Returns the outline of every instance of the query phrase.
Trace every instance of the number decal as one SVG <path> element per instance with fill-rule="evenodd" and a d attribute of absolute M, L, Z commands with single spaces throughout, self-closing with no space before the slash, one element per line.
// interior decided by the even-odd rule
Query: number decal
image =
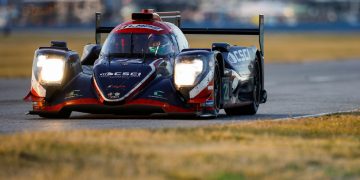
<path fill-rule="evenodd" d="M 223 99 L 225 100 L 229 100 L 229 85 L 228 81 L 224 81 L 223 88 Z"/>

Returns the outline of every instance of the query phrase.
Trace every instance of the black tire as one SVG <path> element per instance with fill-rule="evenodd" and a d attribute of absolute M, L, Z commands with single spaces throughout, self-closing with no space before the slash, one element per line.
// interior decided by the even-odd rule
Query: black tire
<path fill-rule="evenodd" d="M 214 101 L 213 106 L 214 110 L 213 111 L 205 110 L 202 113 L 199 117 L 204 118 L 210 118 L 208 119 L 216 118 L 220 110 L 221 106 L 221 91 L 222 93 L 221 86 L 221 81 L 220 68 L 217 61 L 215 61 L 214 78 L 214 87 L 213 91 L 214 95 Z"/>
<path fill-rule="evenodd" d="M 254 82 L 254 88 L 252 93 L 253 95 L 253 101 L 251 104 L 243 106 L 229 108 L 225 108 L 225 111 L 227 115 L 252 115 L 256 114 L 261 100 L 261 82 L 260 80 L 261 76 L 260 69 L 260 65 L 258 61 L 258 59 L 255 59 Z"/>
<path fill-rule="evenodd" d="M 221 104 L 221 96 L 222 88 L 221 90 L 222 81 L 220 73 L 220 69 L 219 65 L 217 61 L 215 61 L 215 65 L 214 80 L 214 103 L 215 115 L 217 116 L 219 112 Z"/>
<path fill-rule="evenodd" d="M 39 116 L 43 118 L 54 119 L 68 119 L 70 117 L 71 113 L 71 111 L 61 111 L 57 113 L 44 113 L 38 114 Z"/>

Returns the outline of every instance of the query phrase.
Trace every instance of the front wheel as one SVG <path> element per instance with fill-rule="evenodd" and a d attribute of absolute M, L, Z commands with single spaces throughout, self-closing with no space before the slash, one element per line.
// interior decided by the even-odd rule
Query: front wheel
<path fill-rule="evenodd" d="M 214 80 L 213 91 L 213 105 L 212 109 L 214 110 L 204 110 L 200 116 L 200 117 L 207 118 L 216 118 L 219 112 L 221 105 L 221 96 L 222 88 L 221 90 L 222 81 L 220 73 L 220 68 L 217 61 L 215 61 L 214 73 L 214 77 L 213 82 Z"/>
<path fill-rule="evenodd" d="M 220 109 L 221 100 L 221 96 L 222 88 L 221 90 L 222 84 L 219 65 L 217 61 L 215 61 L 215 65 L 214 80 L 214 93 L 214 107 L 216 115 L 216 117 Z"/>

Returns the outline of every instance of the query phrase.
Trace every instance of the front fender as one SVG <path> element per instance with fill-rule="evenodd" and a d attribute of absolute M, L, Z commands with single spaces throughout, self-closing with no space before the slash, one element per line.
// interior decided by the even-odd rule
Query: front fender
<path fill-rule="evenodd" d="M 211 51 L 203 50 L 194 50 L 192 51 L 188 51 L 179 53 L 176 57 L 175 61 L 174 72 L 175 72 L 174 77 L 174 83 L 177 91 L 190 103 L 204 103 L 211 94 L 213 90 L 213 84 L 215 65 L 215 52 Z M 193 84 L 191 85 L 182 85 L 176 84 L 175 78 L 178 78 L 175 76 L 186 76 L 186 74 L 177 74 L 176 69 L 176 65 L 183 63 L 190 63 L 195 60 L 201 59 L 203 65 L 201 73 L 197 75 Z"/>
<path fill-rule="evenodd" d="M 52 47 L 42 47 L 38 48 L 35 52 L 32 69 L 31 85 L 30 94 L 28 97 L 31 96 L 33 100 L 33 98 L 44 98 L 47 100 L 51 99 L 52 95 L 59 90 L 64 89 L 71 80 L 79 74 L 82 70 L 79 57 L 77 53 L 73 51 L 69 50 L 65 47 L 66 48 Z M 64 62 L 64 74 L 60 83 L 55 84 L 51 84 L 43 83 L 41 81 L 40 73 L 38 65 L 38 55 L 52 56 L 56 56 L 62 58 Z"/>

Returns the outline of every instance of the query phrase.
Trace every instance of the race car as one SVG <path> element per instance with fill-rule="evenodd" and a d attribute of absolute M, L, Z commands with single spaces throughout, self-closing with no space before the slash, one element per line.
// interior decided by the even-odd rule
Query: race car
<path fill-rule="evenodd" d="M 96 30 L 95 37 L 96 43 L 85 45 L 81 58 L 76 52 L 67 48 L 66 42 L 52 41 L 50 47 L 40 47 L 35 52 L 32 69 L 31 88 L 25 100 L 32 101 L 32 110 L 28 113 L 47 118 L 69 118 L 72 111 L 88 113 L 125 115 L 178 114 L 209 118 L 216 117 L 223 108 L 228 115 L 251 115 L 256 114 L 260 103 L 265 103 L 267 99 L 267 94 L 264 87 L 264 16 L 259 14 L 259 27 L 252 29 L 220 29 L 198 28 L 180 28 L 181 17 L 179 12 L 156 12 L 151 9 L 145 9 L 138 13 L 132 13 L 132 20 L 122 23 L 115 27 L 101 27 L 101 13 L 96 13 Z M 259 35 L 259 49 L 254 46 L 247 47 L 241 46 L 234 46 L 227 43 L 217 42 L 204 48 L 189 48 L 188 42 L 184 34 Z M 101 45 L 101 33 L 109 33 L 103 45 Z"/>

